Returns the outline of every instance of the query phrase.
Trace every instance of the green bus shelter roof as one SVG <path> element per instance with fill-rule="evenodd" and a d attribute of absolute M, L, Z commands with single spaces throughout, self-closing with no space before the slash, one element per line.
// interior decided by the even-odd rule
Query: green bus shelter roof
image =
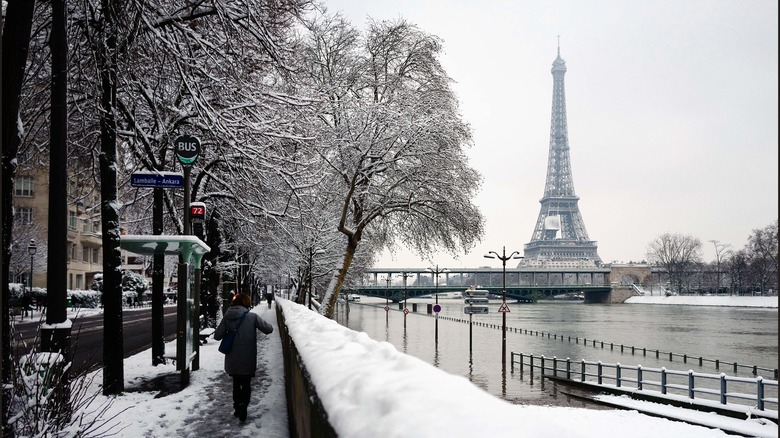
<path fill-rule="evenodd" d="M 208 246 L 196 236 L 188 235 L 120 235 L 120 247 L 130 252 L 142 255 L 151 255 L 158 254 L 175 255 L 182 254 L 186 260 L 193 255 L 199 260 L 202 256 L 210 251 L 210 247 Z"/>

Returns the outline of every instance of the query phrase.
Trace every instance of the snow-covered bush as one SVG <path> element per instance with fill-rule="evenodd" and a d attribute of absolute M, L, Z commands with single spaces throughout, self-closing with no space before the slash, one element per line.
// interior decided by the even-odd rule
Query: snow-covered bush
<path fill-rule="evenodd" d="M 98 308 L 101 303 L 101 298 L 102 292 L 91 290 L 68 290 L 68 297 L 71 301 L 74 307 L 87 308 Z"/>
<path fill-rule="evenodd" d="M 131 301 L 144 301 L 144 296 L 148 291 L 148 282 L 140 275 L 131 271 L 124 270 L 122 278 L 122 292 L 123 302 L 130 298 Z M 103 273 L 99 273 L 94 276 L 91 288 L 94 291 L 99 291 L 102 295 L 103 287 Z"/>

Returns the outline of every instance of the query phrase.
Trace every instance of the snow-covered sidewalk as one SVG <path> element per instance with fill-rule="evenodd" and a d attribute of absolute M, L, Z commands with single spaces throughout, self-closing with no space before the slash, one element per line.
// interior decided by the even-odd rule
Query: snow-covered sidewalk
<path fill-rule="evenodd" d="M 113 402 L 108 412 L 101 416 L 105 419 L 117 417 L 104 425 L 100 430 L 109 430 L 122 437 L 219 437 L 258 436 L 278 438 L 289 438 L 289 432 L 284 381 L 284 368 L 275 310 L 260 306 L 252 309 L 274 326 L 275 332 L 268 336 L 258 335 L 258 369 L 256 377 L 252 381 L 252 393 L 247 420 L 243 423 L 233 416 L 232 393 L 232 380 L 223 370 L 224 356 L 217 351 L 218 343 L 212 339 L 200 347 L 200 369 L 190 373 L 190 383 L 185 389 L 165 395 L 166 391 L 177 391 L 181 375 L 172 364 L 152 366 L 150 352 L 144 351 L 124 360 L 125 393 L 112 398 Z M 103 374 L 98 371 L 93 382 L 94 390 L 99 392 Z M 94 405 L 106 398 L 100 396 Z M 167 388 L 162 391 L 154 388 Z"/>

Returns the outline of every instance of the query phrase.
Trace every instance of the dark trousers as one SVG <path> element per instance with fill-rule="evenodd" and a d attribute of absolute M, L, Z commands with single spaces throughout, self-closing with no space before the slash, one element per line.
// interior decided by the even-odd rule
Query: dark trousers
<path fill-rule="evenodd" d="M 251 394 L 251 385 L 250 387 L 251 376 L 232 375 L 233 381 L 233 401 L 234 409 L 242 408 L 245 410 L 249 403 Z"/>

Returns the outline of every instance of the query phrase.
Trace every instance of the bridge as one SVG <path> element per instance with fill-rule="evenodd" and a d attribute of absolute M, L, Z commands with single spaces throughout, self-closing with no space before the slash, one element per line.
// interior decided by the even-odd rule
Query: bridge
<path fill-rule="evenodd" d="M 449 270 L 439 274 L 437 287 L 435 274 L 428 269 L 412 268 L 377 268 L 368 270 L 358 283 L 345 287 L 344 292 L 383 298 L 396 302 L 409 298 L 424 296 L 432 296 L 437 293 L 462 292 L 471 287 L 487 290 L 493 295 L 501 295 L 503 290 L 504 272 L 501 268 L 490 268 L 482 267 Z M 506 269 L 506 295 L 508 300 L 533 301 L 565 294 L 580 293 L 584 295 L 586 303 L 593 302 L 611 302 L 610 296 L 614 289 L 621 286 L 630 288 L 631 284 L 639 283 L 646 278 L 638 278 L 641 274 L 633 274 L 623 281 L 629 283 L 621 285 L 610 282 L 611 267 L 596 268 L 592 267 L 580 268 L 574 266 L 569 268 L 561 267 L 554 268 L 528 267 Z M 651 273 L 649 267 L 645 271 Z"/>

